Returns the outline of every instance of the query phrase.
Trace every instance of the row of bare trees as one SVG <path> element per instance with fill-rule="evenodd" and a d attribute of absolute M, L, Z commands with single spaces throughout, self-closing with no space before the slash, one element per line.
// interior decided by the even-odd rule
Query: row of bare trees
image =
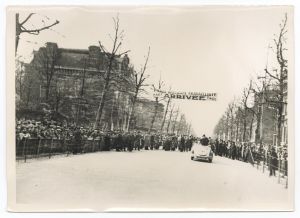
<path fill-rule="evenodd" d="M 275 61 L 272 67 L 266 66 L 263 71 L 264 75 L 251 80 L 246 88 L 244 89 L 241 97 L 229 103 L 228 107 L 216 126 L 214 131 L 215 135 L 227 140 L 241 141 L 243 142 L 250 141 L 254 141 L 257 143 L 262 143 L 266 141 L 266 131 L 272 131 L 272 135 L 276 136 L 276 140 L 273 140 L 273 144 L 280 146 L 283 141 L 287 144 L 286 135 L 284 137 L 283 130 L 285 125 L 287 112 L 287 87 L 288 65 L 288 61 L 286 57 L 287 45 L 287 14 L 285 14 L 284 18 L 280 24 L 279 34 L 274 36 L 273 45 L 269 47 L 274 51 Z M 272 127 L 269 126 L 271 123 L 266 121 L 271 119 Z"/>

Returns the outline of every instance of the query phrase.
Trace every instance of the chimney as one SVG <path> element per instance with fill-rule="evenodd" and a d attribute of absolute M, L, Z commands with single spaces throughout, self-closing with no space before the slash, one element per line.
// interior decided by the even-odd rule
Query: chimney
<path fill-rule="evenodd" d="M 89 46 L 88 48 L 89 52 L 89 56 L 95 58 L 95 57 L 99 57 L 101 52 L 99 47 L 97 46 Z"/>

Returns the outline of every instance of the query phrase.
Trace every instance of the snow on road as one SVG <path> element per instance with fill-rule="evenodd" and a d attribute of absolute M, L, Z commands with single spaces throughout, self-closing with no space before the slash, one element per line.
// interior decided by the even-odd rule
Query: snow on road
<path fill-rule="evenodd" d="M 143 209 L 154 208 L 158 210 L 179 208 L 192 210 L 211 209 L 217 209 L 221 206 L 234 211 L 238 206 L 245 210 L 258 210 L 272 208 L 288 208 L 289 191 L 284 187 L 254 168 L 249 164 L 220 157 L 215 157 L 213 163 L 191 161 L 189 153 L 158 151 L 136 151 L 132 152 L 101 152 L 65 157 L 61 156 L 42 160 L 32 160 L 28 163 L 17 163 L 17 203 L 29 205 L 36 205 L 41 210 L 45 207 L 58 210 L 62 207 L 105 210 L 120 208 Z"/>

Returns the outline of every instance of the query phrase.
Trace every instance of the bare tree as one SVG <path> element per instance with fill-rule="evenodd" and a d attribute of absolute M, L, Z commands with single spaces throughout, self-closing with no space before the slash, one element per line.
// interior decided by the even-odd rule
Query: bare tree
<path fill-rule="evenodd" d="M 64 92 L 62 91 L 60 85 L 59 87 L 58 81 L 56 81 L 55 96 L 53 107 L 53 110 L 55 118 L 56 120 L 58 117 L 60 108 L 62 107 L 65 102 L 64 100 L 66 99 L 64 99 L 65 95 L 64 97 Z"/>
<path fill-rule="evenodd" d="M 173 120 L 172 134 L 173 133 L 174 135 L 175 131 L 177 122 L 177 120 L 179 113 L 179 107 L 177 107 L 177 110 L 175 112 L 176 114 Z"/>
<path fill-rule="evenodd" d="M 263 112 L 264 98 L 263 96 L 266 88 L 266 83 L 265 79 L 262 83 L 259 84 L 256 80 L 254 83 L 251 79 L 251 86 L 250 88 L 251 90 L 254 94 L 254 106 L 253 108 L 247 107 L 247 109 L 251 111 L 254 116 L 255 114 L 256 119 L 255 138 L 255 142 L 257 143 L 261 143 L 263 139 L 262 128 L 262 118 Z M 266 77 L 259 77 L 259 79 L 263 79 Z"/>
<path fill-rule="evenodd" d="M 186 133 L 188 135 L 192 134 L 191 133 L 191 125 L 193 124 L 189 123 L 188 126 Z"/>
<path fill-rule="evenodd" d="M 217 137 L 221 137 L 221 135 L 226 134 L 227 134 L 227 118 L 226 114 L 223 114 L 221 118 L 219 120 L 217 124 L 214 129 L 214 135 Z"/>
<path fill-rule="evenodd" d="M 29 29 L 25 27 L 26 24 L 35 13 L 31 13 L 22 21 L 20 21 L 19 14 L 20 13 L 16 13 L 16 30 L 15 47 L 15 53 L 17 53 L 18 46 L 19 44 L 20 36 L 21 34 L 26 33 L 34 35 L 39 35 L 40 32 L 50 28 L 60 23 L 59 22 L 57 19 L 54 23 L 53 23 L 49 25 L 45 25 L 45 26 L 39 28 Z"/>
<path fill-rule="evenodd" d="M 119 54 L 120 47 L 121 47 L 124 35 L 124 31 L 120 29 L 119 22 L 119 18 L 118 16 L 115 18 L 113 18 L 114 24 L 114 35 L 112 39 L 113 40 L 113 44 L 112 48 L 110 52 L 103 46 L 99 40 L 99 44 L 100 48 L 103 51 L 107 59 L 107 63 L 105 67 L 105 71 L 103 79 L 104 79 L 104 85 L 96 115 L 95 123 L 94 124 L 94 128 L 97 128 L 102 117 L 103 111 L 108 93 L 111 86 L 111 84 L 113 80 L 113 75 L 115 72 L 115 68 L 116 58 L 128 53 L 130 51 L 128 50 L 124 52 L 120 53 Z"/>
<path fill-rule="evenodd" d="M 236 98 L 234 101 L 230 102 L 224 114 L 220 119 L 214 130 L 215 135 L 225 134 L 228 140 L 234 140 L 232 139 L 246 141 L 246 137 L 247 125 L 250 111 L 256 114 L 258 114 L 254 108 L 248 106 L 248 101 L 252 92 L 253 94 L 252 80 L 251 80 L 248 87 L 243 90 L 243 94 L 240 100 L 237 101 Z M 250 126 L 250 138 L 252 134 L 252 128 L 254 115 L 253 115 L 251 119 Z"/>
<path fill-rule="evenodd" d="M 177 128 L 177 134 L 182 135 L 183 131 L 182 131 L 184 127 L 186 124 L 185 115 L 183 114 L 180 115 L 180 120 L 178 125 Z"/>
<path fill-rule="evenodd" d="M 132 117 L 135 111 L 135 105 L 137 101 L 139 93 L 145 90 L 142 88 L 146 86 L 145 81 L 147 79 L 147 75 L 145 73 L 147 69 L 148 62 L 150 54 L 150 45 L 148 49 L 148 50 L 143 67 L 141 68 L 140 72 L 134 74 L 134 94 L 131 99 L 131 104 L 132 104 L 128 119 L 127 120 L 127 132 L 130 128 L 131 122 L 132 121 Z"/>
<path fill-rule="evenodd" d="M 81 86 L 79 96 L 77 96 L 77 103 L 76 101 L 77 107 L 75 115 L 75 120 L 76 124 L 78 124 L 80 116 L 81 116 L 82 109 L 84 109 L 83 104 L 84 104 L 86 100 L 84 99 L 85 87 L 86 74 L 88 62 L 90 61 L 89 58 L 84 58 L 83 61 L 83 71 L 81 81 Z"/>
<path fill-rule="evenodd" d="M 46 47 L 44 47 L 40 48 L 38 53 L 36 54 L 33 65 L 34 67 L 38 72 L 41 80 L 46 92 L 45 97 L 46 103 L 49 99 L 50 91 L 52 82 L 55 74 L 55 66 L 56 66 L 59 54 L 58 49 L 56 44 L 48 43 L 50 44 L 47 43 Z"/>
<path fill-rule="evenodd" d="M 23 96 L 24 86 L 23 82 L 25 73 L 24 66 L 24 62 L 22 62 L 19 58 L 18 56 L 16 59 L 16 92 L 19 96 L 19 97 L 21 100 Z"/>
<path fill-rule="evenodd" d="M 171 97 L 170 96 L 167 98 L 167 102 L 165 112 L 163 118 L 163 120 L 161 126 L 160 132 L 164 131 L 163 130 L 166 119 L 167 114 L 169 109 L 169 106 L 171 102 Z M 169 90 L 170 93 L 171 89 L 171 87 Z"/>
<path fill-rule="evenodd" d="M 175 105 L 173 104 L 171 107 L 171 109 L 169 113 L 169 117 L 167 126 L 167 130 L 166 131 L 168 135 L 169 131 L 170 124 L 172 120 L 173 113 Z"/>
<path fill-rule="evenodd" d="M 232 101 L 228 106 L 226 116 L 227 114 L 227 124 L 229 128 L 228 127 L 229 133 L 229 137 L 231 141 L 233 138 L 233 129 L 234 125 L 235 113 L 236 105 L 234 101 Z"/>
<path fill-rule="evenodd" d="M 273 107 L 277 109 L 277 144 L 279 147 L 282 140 L 283 113 L 286 104 L 287 104 L 284 98 L 285 96 L 286 82 L 288 74 L 288 61 L 285 56 L 285 52 L 287 49 L 285 46 L 287 39 L 286 35 L 288 31 L 287 28 L 287 14 L 286 14 L 280 25 L 279 35 L 273 40 L 275 48 L 271 47 L 274 49 L 279 68 L 274 69 L 272 73 L 266 65 L 265 71 L 266 75 L 272 79 L 273 86 L 271 91 L 267 91 L 264 96 L 267 103 Z"/>
<path fill-rule="evenodd" d="M 154 111 L 150 125 L 149 130 L 148 129 L 149 133 L 152 129 L 156 119 L 158 111 L 159 102 L 165 98 L 161 98 L 158 94 L 156 97 L 155 95 L 155 100 Z M 154 84 L 153 86 L 153 90 L 158 92 L 159 93 L 160 93 L 164 85 L 164 83 L 161 79 L 161 77 L 158 82 L 158 84 L 156 88 Z"/>
<path fill-rule="evenodd" d="M 253 119 L 255 111 L 250 107 L 247 105 L 249 100 L 249 98 L 252 92 L 252 81 L 251 79 L 248 87 L 243 89 L 243 94 L 241 100 L 241 105 L 239 108 L 242 121 L 242 141 L 245 142 L 246 140 L 247 125 L 249 112 L 251 112 L 252 116 L 251 121 L 249 126 L 250 128 L 249 139 L 251 139 L 252 131 Z M 254 100 L 253 98 L 252 100 Z"/>

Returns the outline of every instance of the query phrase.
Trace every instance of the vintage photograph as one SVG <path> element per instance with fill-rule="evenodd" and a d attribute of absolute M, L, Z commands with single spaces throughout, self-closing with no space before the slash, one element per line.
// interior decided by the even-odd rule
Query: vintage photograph
<path fill-rule="evenodd" d="M 74 7 L 7 7 L 7 101 L 9 106 L 7 124 L 8 210 L 13 211 L 244 211 L 292 211 L 294 207 L 294 56 L 293 6 L 204 6 Z"/>

